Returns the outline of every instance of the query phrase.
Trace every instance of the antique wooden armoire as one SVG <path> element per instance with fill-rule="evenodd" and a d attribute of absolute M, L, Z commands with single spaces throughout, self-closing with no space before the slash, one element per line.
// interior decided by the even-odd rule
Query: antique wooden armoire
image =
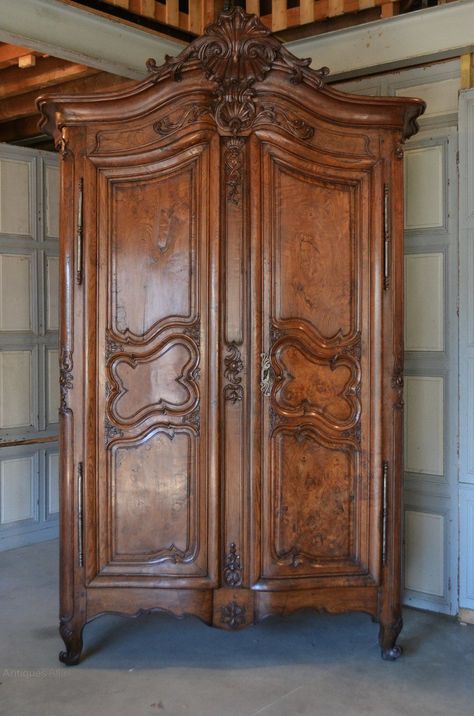
<path fill-rule="evenodd" d="M 151 610 L 195 615 L 216 627 L 238 629 L 268 617 L 310 608 L 331 612 L 364 611 L 380 622 L 381 656 L 394 660 L 401 652 L 395 641 L 401 628 L 400 581 L 403 349 L 402 326 L 403 244 L 403 141 L 413 133 L 424 102 L 405 98 L 371 98 L 344 94 L 325 86 L 326 68 L 315 70 L 289 52 L 256 17 L 236 7 L 226 10 L 198 39 L 160 67 L 150 59 L 148 79 L 124 91 L 85 97 L 41 97 L 42 126 L 52 134 L 62 155 L 61 224 L 61 633 L 67 648 L 59 657 L 66 665 L 79 663 L 84 625 L 102 613 L 134 615 Z"/>

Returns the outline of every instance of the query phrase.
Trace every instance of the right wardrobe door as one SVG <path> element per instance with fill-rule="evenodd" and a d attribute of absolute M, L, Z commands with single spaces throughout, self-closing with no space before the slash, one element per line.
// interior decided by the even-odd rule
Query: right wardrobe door
<path fill-rule="evenodd" d="M 375 158 L 342 158 L 272 131 L 258 131 L 251 139 L 252 180 L 262 191 L 253 190 L 252 272 L 254 312 L 263 318 L 254 331 L 252 349 L 260 384 L 254 392 L 254 525 L 253 584 L 255 589 L 276 591 L 300 588 L 375 586 L 380 582 L 381 554 L 381 433 L 382 415 L 381 388 L 383 260 L 383 212 L 370 209 L 383 206 L 383 163 Z"/>

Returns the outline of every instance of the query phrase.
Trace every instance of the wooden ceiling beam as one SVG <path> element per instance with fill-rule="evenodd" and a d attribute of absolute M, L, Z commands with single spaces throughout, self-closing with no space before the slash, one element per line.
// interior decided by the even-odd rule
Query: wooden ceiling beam
<path fill-rule="evenodd" d="M 104 91 L 130 83 L 129 79 L 103 72 L 99 72 L 91 76 L 85 77 L 71 81 L 56 84 L 47 88 L 48 91 L 61 94 L 87 94 L 95 92 Z M 0 102 L 0 122 L 4 122 L 16 120 L 36 114 L 36 99 L 42 92 L 37 89 L 32 91 L 5 99 Z"/>
<path fill-rule="evenodd" d="M 7 122 L 0 123 L 0 142 L 12 142 L 42 136 L 42 134 L 38 128 L 38 124 L 40 117 L 39 113 L 31 116 Z"/>
<path fill-rule="evenodd" d="M 0 69 L 13 65 L 17 65 L 20 57 L 33 54 L 39 54 L 27 48 L 5 43 L 0 43 Z"/>
<path fill-rule="evenodd" d="M 70 63 L 64 60 L 50 57 L 39 59 L 36 66 L 26 69 L 21 69 L 17 67 L 10 67 L 2 71 L 0 78 L 0 100 L 16 95 L 24 94 L 37 89 L 39 93 L 50 86 L 58 83 L 98 74 L 98 71 L 85 65 Z"/>

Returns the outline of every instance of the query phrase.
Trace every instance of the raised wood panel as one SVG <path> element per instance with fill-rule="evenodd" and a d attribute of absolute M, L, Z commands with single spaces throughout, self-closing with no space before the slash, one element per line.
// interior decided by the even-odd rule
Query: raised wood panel
<path fill-rule="evenodd" d="M 46 259 L 46 322 L 48 331 L 57 331 L 59 328 L 59 258 L 54 256 L 48 256 Z"/>
<path fill-rule="evenodd" d="M 36 511 L 37 475 L 34 456 L 0 460 L 0 521 L 1 525 L 37 519 Z"/>
<path fill-rule="evenodd" d="M 445 300 L 444 281 L 444 255 L 440 253 L 419 253 L 405 255 L 405 350 L 410 351 L 444 351 L 444 304 Z"/>
<path fill-rule="evenodd" d="M 269 554 L 264 569 L 264 577 L 301 575 L 316 573 L 331 573 L 350 570 L 359 571 L 360 566 L 355 555 L 354 531 L 351 517 L 356 478 L 354 460 L 349 446 L 329 444 L 315 431 L 309 427 L 298 430 L 279 428 L 274 431 L 272 438 L 272 501 L 269 513 L 271 520 L 271 559 Z"/>
<path fill-rule="evenodd" d="M 443 515 L 433 514 L 411 510 L 405 510 L 405 587 L 410 590 L 416 591 L 440 597 L 444 595 L 445 591 L 444 567 L 445 561 L 445 520 Z"/>
<path fill-rule="evenodd" d="M 59 166 L 45 165 L 44 175 L 45 179 L 45 214 L 46 218 L 45 233 L 48 238 L 59 238 Z"/>
<path fill-rule="evenodd" d="M 26 235 L 31 234 L 31 198 L 32 166 L 30 162 L 3 158 L 0 161 L 0 233 Z"/>
<path fill-rule="evenodd" d="M 0 330 L 15 332 L 32 331 L 32 304 L 33 258 L 31 254 L 0 254 Z"/>
<path fill-rule="evenodd" d="M 139 357 L 122 356 L 116 359 L 112 365 L 112 372 L 114 383 L 110 405 L 110 411 L 116 421 L 122 424 L 132 425 L 151 415 L 173 414 L 182 415 L 198 404 L 198 386 L 192 375 L 198 369 L 199 355 L 192 341 L 184 336 L 175 335 L 168 337 L 155 348 Z"/>
<path fill-rule="evenodd" d="M 55 349 L 47 349 L 47 379 L 46 383 L 47 387 L 47 415 L 48 423 L 57 423 L 59 415 L 60 393 L 59 366 L 59 352 Z"/>
<path fill-rule="evenodd" d="M 56 515 L 59 511 L 59 453 L 55 452 L 48 452 L 46 456 L 47 462 L 47 497 L 46 512 L 49 517 Z"/>
<path fill-rule="evenodd" d="M 419 97 L 425 100 L 427 106 L 425 114 L 426 117 L 435 117 L 452 113 L 457 113 L 458 109 L 458 99 L 460 87 L 460 78 L 453 78 L 434 82 L 411 85 L 408 87 L 398 88 L 395 93 L 397 96 L 414 97 Z"/>
<path fill-rule="evenodd" d="M 0 355 L 0 428 L 14 428 L 29 427 L 34 423 L 33 410 L 33 385 L 32 381 L 33 367 L 33 356 L 31 350 L 1 350 Z"/>
<path fill-rule="evenodd" d="M 324 177 L 312 176 L 275 162 L 273 169 L 275 207 L 279 207 L 275 226 L 276 252 L 275 260 L 279 272 L 275 279 L 277 318 L 282 321 L 301 320 L 308 324 L 321 339 L 330 340 L 339 335 L 346 337 L 354 331 L 354 296 L 351 289 L 351 281 L 353 270 L 353 248 L 350 221 L 353 193 L 350 185 Z M 299 249 L 288 239 L 293 235 Z"/>
<path fill-rule="evenodd" d="M 164 319 L 181 319 L 191 321 L 194 315 L 196 300 L 196 279 L 195 251 L 196 232 L 194 199 L 196 188 L 195 165 L 186 158 L 183 166 L 162 169 L 159 174 L 152 175 L 152 168 L 143 176 L 113 182 L 111 190 L 113 271 L 115 279 L 113 301 L 112 330 L 118 336 L 146 341 Z M 144 280 L 138 284 L 129 281 L 129 268 L 132 263 Z M 137 253 L 134 239 L 138 235 L 141 250 Z M 156 204 L 156 195 L 160 195 L 160 205 Z"/>
<path fill-rule="evenodd" d="M 195 562 L 199 549 L 197 530 L 197 514 L 198 496 L 196 488 L 196 457 L 194 447 L 194 436 L 191 431 L 160 430 L 150 434 L 136 443 L 120 445 L 114 448 L 112 461 L 113 531 L 112 563 L 123 562 L 163 564 L 164 570 L 178 563 L 183 566 Z"/>
<path fill-rule="evenodd" d="M 444 472 L 444 381 L 442 377 L 420 376 L 406 376 L 405 381 L 405 469 L 409 472 L 442 476 Z"/>
<path fill-rule="evenodd" d="M 445 219 L 444 215 L 445 203 L 444 168 L 444 149 L 442 145 L 431 146 L 405 150 L 405 230 L 420 230 L 443 227 Z"/>

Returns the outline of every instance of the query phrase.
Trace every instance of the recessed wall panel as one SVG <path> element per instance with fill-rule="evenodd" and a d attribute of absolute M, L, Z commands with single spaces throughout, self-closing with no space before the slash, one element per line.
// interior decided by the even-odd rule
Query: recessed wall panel
<path fill-rule="evenodd" d="M 405 150 L 405 229 L 410 230 L 420 230 L 429 228 L 444 227 L 444 169 L 443 146 L 437 145 Z"/>
<path fill-rule="evenodd" d="M 411 590 L 442 597 L 444 594 L 444 535 L 445 521 L 443 515 L 407 510 L 405 516 L 405 588 Z"/>
<path fill-rule="evenodd" d="M 405 469 L 409 472 L 437 475 L 444 475 L 444 456 L 443 445 L 444 437 L 443 422 L 444 382 L 442 377 L 412 376 L 405 376 Z"/>
<path fill-rule="evenodd" d="M 20 254 L 0 254 L 0 330 L 13 332 L 30 331 L 32 327 L 31 313 L 32 269 L 32 256 Z"/>
<path fill-rule="evenodd" d="M 11 234 L 27 235 L 31 233 L 30 218 L 30 174 L 31 166 L 30 162 L 18 160 L 0 159 L 0 232 Z"/>
<path fill-rule="evenodd" d="M 53 452 L 47 454 L 47 510 L 48 516 L 59 512 L 59 453 L 51 453 Z"/>
<path fill-rule="evenodd" d="M 458 93 L 460 89 L 460 78 L 453 78 L 444 80 L 422 84 L 401 88 L 396 90 L 396 95 L 404 97 L 418 97 L 424 99 L 427 105 L 424 117 L 431 117 L 458 112 Z"/>
<path fill-rule="evenodd" d="M 47 330 L 52 331 L 58 330 L 59 326 L 59 258 L 54 256 L 48 256 L 46 260 L 46 284 L 47 318 Z"/>
<path fill-rule="evenodd" d="M 46 165 L 45 170 L 46 211 L 46 234 L 48 238 L 59 238 L 59 167 Z"/>
<path fill-rule="evenodd" d="M 405 285 L 406 289 L 405 306 L 405 350 L 410 351 L 444 351 L 444 292 L 443 269 L 444 257 L 442 253 L 429 253 L 427 254 L 410 254 L 405 257 Z"/>
<path fill-rule="evenodd" d="M 35 465 L 34 456 L 2 460 L 0 464 L 0 524 L 7 524 L 35 518 Z"/>
<path fill-rule="evenodd" d="M 16 351 L 0 351 L 0 428 L 28 427 L 33 423 L 32 384 L 32 350 Z"/>
<path fill-rule="evenodd" d="M 59 380 L 59 363 L 58 350 L 48 350 L 47 355 L 47 370 L 48 406 L 48 423 L 58 423 L 58 418 L 60 397 Z"/>

